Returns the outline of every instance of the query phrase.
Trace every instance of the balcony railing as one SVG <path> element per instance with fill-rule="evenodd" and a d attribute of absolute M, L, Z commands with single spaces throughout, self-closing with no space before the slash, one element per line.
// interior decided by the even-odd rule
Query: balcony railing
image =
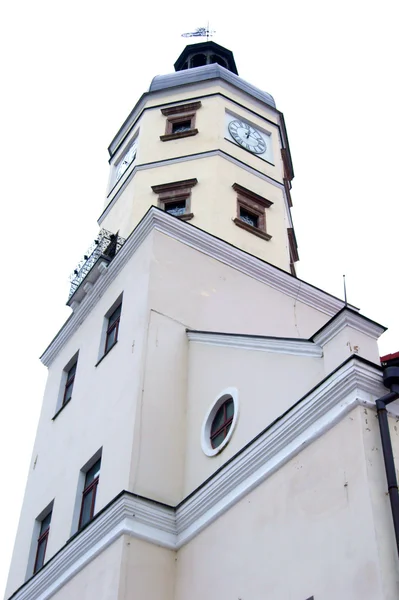
<path fill-rule="evenodd" d="M 70 276 L 70 289 L 68 302 L 83 282 L 91 272 L 99 260 L 109 262 L 114 258 L 124 244 L 125 239 L 104 229 L 102 229 L 87 251 L 83 258 L 78 264 L 74 271 Z"/>

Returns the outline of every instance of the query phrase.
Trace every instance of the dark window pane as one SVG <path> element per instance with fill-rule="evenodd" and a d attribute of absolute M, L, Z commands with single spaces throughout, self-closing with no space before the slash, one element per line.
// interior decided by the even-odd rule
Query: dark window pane
<path fill-rule="evenodd" d="M 80 528 L 90 521 L 93 515 L 92 512 L 93 495 L 95 494 L 96 488 L 95 485 L 90 491 L 83 496 L 82 502 L 81 515 L 80 524 Z"/>
<path fill-rule="evenodd" d="M 229 419 L 233 417 L 234 413 L 234 403 L 232 399 L 226 402 L 226 418 Z"/>
<path fill-rule="evenodd" d="M 107 336 L 105 349 L 105 353 L 116 343 L 117 339 L 117 333 L 118 329 L 116 324 L 111 330 L 108 330 Z"/>
<path fill-rule="evenodd" d="M 85 489 L 92 483 L 95 478 L 99 476 L 101 464 L 101 459 L 100 459 L 87 471 L 86 475 L 85 484 Z"/>
<path fill-rule="evenodd" d="M 39 537 L 42 536 L 45 531 L 49 529 L 52 515 L 51 511 L 43 520 L 41 524 L 40 534 Z"/>
<path fill-rule="evenodd" d="M 186 213 L 186 202 L 187 201 L 183 200 L 181 201 L 171 202 L 165 203 L 165 212 L 166 212 L 175 216 L 178 216 Z"/>
<path fill-rule="evenodd" d="M 72 396 L 73 385 L 73 381 L 68 385 L 67 383 L 65 390 L 64 398 L 63 402 L 64 404 L 70 400 Z"/>
<path fill-rule="evenodd" d="M 211 440 L 213 449 L 214 448 L 216 448 L 222 443 L 226 436 L 224 430 L 223 430 L 218 434 Z"/>
<path fill-rule="evenodd" d="M 68 370 L 67 380 L 71 379 L 75 375 L 77 363 L 76 363 Z"/>
<path fill-rule="evenodd" d="M 212 423 L 211 430 L 211 434 L 215 433 L 223 424 L 225 419 L 224 416 L 224 405 L 222 405 L 218 410 Z"/>
<path fill-rule="evenodd" d="M 216 413 L 211 426 L 211 433 L 210 435 L 212 448 L 217 448 L 223 441 L 226 437 L 231 427 L 233 419 L 234 413 L 234 403 L 232 398 L 228 398 L 220 407 Z"/>
<path fill-rule="evenodd" d="M 110 316 L 108 319 L 108 327 L 112 326 L 119 318 L 121 313 L 121 306 L 120 304 Z"/>
<path fill-rule="evenodd" d="M 44 563 L 46 547 L 47 543 L 47 536 L 45 536 L 38 544 L 38 545 L 35 564 L 34 569 L 34 573 L 35 573 L 42 567 Z"/>
<path fill-rule="evenodd" d="M 187 120 L 187 121 L 178 122 L 172 124 L 172 133 L 178 133 L 186 131 L 191 130 L 191 120 Z"/>
<path fill-rule="evenodd" d="M 252 213 L 241 207 L 240 208 L 240 219 L 246 223 L 254 227 L 258 227 L 258 220 L 259 220 L 258 216 Z"/>

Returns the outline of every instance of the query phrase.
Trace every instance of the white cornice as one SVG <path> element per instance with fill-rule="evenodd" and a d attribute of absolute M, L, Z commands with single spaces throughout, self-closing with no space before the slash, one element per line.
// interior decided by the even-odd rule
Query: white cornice
<path fill-rule="evenodd" d="M 387 391 L 382 384 L 381 372 L 375 367 L 356 358 L 348 361 L 301 401 L 279 419 L 221 469 L 218 473 L 175 508 L 127 493 L 122 494 L 99 514 L 90 525 L 61 549 L 40 572 L 13 595 L 13 600 L 47 600 L 86 565 L 111 544 L 124 534 L 143 539 L 169 549 L 177 550 L 185 544 L 306 447 L 325 433 L 357 406 L 375 409 L 372 399 L 382 395 Z M 395 405 L 388 408 L 396 416 Z"/>
<path fill-rule="evenodd" d="M 215 346 L 239 348 L 246 350 L 254 350 L 258 351 L 297 355 L 321 358 L 323 354 L 321 347 L 314 343 L 306 340 L 297 340 L 285 338 L 278 338 L 259 336 L 254 336 L 236 335 L 219 333 L 195 331 L 187 330 L 187 336 L 189 341 Z"/>
<path fill-rule="evenodd" d="M 285 189 L 283 184 L 240 161 L 222 150 L 217 149 L 195 154 L 138 165 L 134 164 L 125 172 L 124 177 L 121 178 L 119 186 L 111 193 L 109 202 L 97 221 L 99 226 L 101 225 L 115 204 L 122 193 L 138 171 L 148 170 L 175 164 L 214 157 L 218 156 L 239 167 L 257 177 L 282 190 L 286 199 Z"/>
<path fill-rule="evenodd" d="M 71 336 L 75 332 L 110 284 L 120 272 L 150 232 L 154 229 L 223 263 L 323 313 L 332 316 L 342 308 L 344 302 L 296 278 L 272 265 L 244 252 L 240 249 L 204 231 L 174 217 L 152 206 L 126 241 L 121 249 L 87 295 L 44 352 L 41 358 L 44 365 L 49 366 L 62 347 Z"/>
<path fill-rule="evenodd" d="M 336 335 L 346 327 L 349 327 L 369 336 L 376 340 L 383 334 L 386 328 L 378 324 L 351 310 L 344 309 L 342 312 L 332 319 L 320 332 L 313 336 L 313 341 L 321 346 L 323 346 L 333 339 Z"/>

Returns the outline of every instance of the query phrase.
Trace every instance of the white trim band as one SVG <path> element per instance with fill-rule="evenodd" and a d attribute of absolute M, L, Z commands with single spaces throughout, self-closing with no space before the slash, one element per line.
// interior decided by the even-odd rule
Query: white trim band
<path fill-rule="evenodd" d="M 350 310 L 344 310 L 333 319 L 317 334 L 313 338 L 314 342 L 322 346 L 326 344 L 331 340 L 346 327 L 349 327 L 369 336 L 376 340 L 383 334 L 386 328 L 375 322 L 368 319 L 361 315 Z"/>
<path fill-rule="evenodd" d="M 380 371 L 375 367 L 353 357 L 297 405 L 277 420 L 259 437 L 222 468 L 218 473 L 175 508 L 156 503 L 144 498 L 125 493 L 95 518 L 93 522 L 59 551 L 41 571 L 14 594 L 13 600 L 47 600 L 86 565 L 122 535 L 127 534 L 156 544 L 169 549 L 177 550 L 189 541 L 296 455 L 331 428 L 357 406 L 376 407 L 370 398 L 382 396 L 385 392 Z M 390 410 L 396 417 L 395 408 L 391 404 Z"/>
<path fill-rule="evenodd" d="M 237 335 L 219 333 L 195 331 L 187 330 L 187 336 L 189 341 L 215 346 L 228 347 L 247 350 L 253 350 L 257 351 L 296 355 L 321 358 L 323 354 L 322 348 L 313 342 L 305 340 L 295 340 L 284 338 L 274 338 L 270 337 Z"/>

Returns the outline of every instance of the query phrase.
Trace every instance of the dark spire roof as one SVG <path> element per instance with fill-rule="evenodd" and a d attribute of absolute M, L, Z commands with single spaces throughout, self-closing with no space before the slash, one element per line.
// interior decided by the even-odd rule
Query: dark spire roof
<path fill-rule="evenodd" d="M 207 41 L 199 43 L 187 45 L 177 60 L 174 65 L 175 71 L 179 71 L 202 66 L 209 64 L 217 63 L 237 75 L 238 73 L 233 54 L 231 51 L 219 45 L 212 41 Z"/>

